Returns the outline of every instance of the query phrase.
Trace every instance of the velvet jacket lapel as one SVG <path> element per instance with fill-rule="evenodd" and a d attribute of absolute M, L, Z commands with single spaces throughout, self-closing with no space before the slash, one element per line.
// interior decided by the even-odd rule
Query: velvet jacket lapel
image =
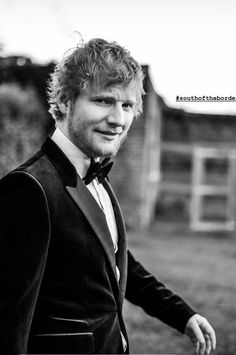
<path fill-rule="evenodd" d="M 102 245 L 105 251 L 112 268 L 113 274 L 116 280 L 116 263 L 114 251 L 113 244 L 111 237 L 104 214 L 92 195 L 86 187 L 81 179 L 78 176 L 77 183 L 77 187 L 66 186 L 67 191 L 81 210 L 87 219 L 94 231 Z"/>
<path fill-rule="evenodd" d="M 125 296 L 125 292 L 127 277 L 127 255 L 126 236 L 125 225 L 123 215 L 120 206 L 116 197 L 107 179 L 105 179 L 103 183 L 104 188 L 105 188 L 108 193 L 112 203 L 115 214 L 118 230 L 119 236 L 118 251 L 116 263 L 120 271 L 120 279 L 119 283 L 120 287 L 120 299 L 121 305 L 123 304 L 124 296 Z"/>
<path fill-rule="evenodd" d="M 117 262 L 120 270 L 121 271 L 120 290 L 117 282 L 116 271 L 116 261 L 111 236 L 107 224 L 105 216 L 92 195 L 86 187 L 84 183 L 78 175 L 74 166 L 73 165 L 57 145 L 48 137 L 46 141 L 42 147 L 42 151 L 46 153 L 49 158 L 58 171 L 65 185 L 67 191 L 78 207 L 84 214 L 102 245 L 110 263 L 115 281 L 116 287 L 116 291 L 118 291 L 123 301 L 126 278 L 126 268 L 125 239 L 124 224 L 118 203 L 107 181 L 104 186 L 107 190 L 112 201 L 116 217 L 120 237 L 119 242 L 119 253 Z"/>

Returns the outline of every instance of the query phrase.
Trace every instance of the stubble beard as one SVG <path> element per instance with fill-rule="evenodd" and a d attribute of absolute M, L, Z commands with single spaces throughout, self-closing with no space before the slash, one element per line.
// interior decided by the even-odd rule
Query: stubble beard
<path fill-rule="evenodd" d="M 73 144 L 75 144 L 77 147 L 79 149 L 90 158 L 98 158 L 115 157 L 118 152 L 121 146 L 126 139 L 127 138 L 128 130 L 124 133 L 123 131 L 121 139 L 115 143 L 115 147 L 112 148 L 112 150 L 106 147 L 106 142 L 104 142 L 104 148 L 102 148 L 102 144 L 97 144 L 90 139 L 92 138 L 88 139 L 90 138 L 81 132 L 86 132 L 86 130 L 81 125 L 80 129 L 74 129 L 72 121 L 73 120 L 69 119 L 68 124 L 68 129 L 69 137 Z"/>
<path fill-rule="evenodd" d="M 74 129 L 70 125 L 69 129 L 69 133 L 71 141 L 76 145 L 78 149 L 79 149 L 90 158 L 101 158 L 112 157 L 116 156 L 116 155 L 120 149 L 121 146 L 126 139 L 127 138 L 127 134 L 128 132 L 125 133 L 118 142 L 116 142 L 115 146 L 109 149 L 109 147 L 106 147 L 106 142 L 103 143 L 103 147 L 101 143 L 100 145 L 93 142 L 85 136 L 78 132 L 75 133 Z"/>
<path fill-rule="evenodd" d="M 97 157 L 101 157 L 105 158 L 108 157 L 112 157 L 116 156 L 125 140 L 126 140 L 128 132 L 126 132 L 116 144 L 115 149 L 114 147 L 113 152 L 110 152 L 110 153 L 105 150 L 107 149 L 102 150 L 101 148 L 100 150 L 100 155 L 97 155 Z M 99 154 L 99 150 L 98 149 L 96 153 Z"/>
<path fill-rule="evenodd" d="M 127 133 L 129 132 L 126 132 L 121 138 L 112 148 L 106 147 L 106 142 L 102 147 L 102 144 L 99 146 L 95 144 L 93 144 L 87 140 L 83 143 L 85 143 L 84 146 L 87 147 L 85 154 L 89 156 L 89 157 L 98 158 L 103 158 L 112 157 L 116 156 L 119 151 L 121 146 L 126 139 L 127 137 Z"/>

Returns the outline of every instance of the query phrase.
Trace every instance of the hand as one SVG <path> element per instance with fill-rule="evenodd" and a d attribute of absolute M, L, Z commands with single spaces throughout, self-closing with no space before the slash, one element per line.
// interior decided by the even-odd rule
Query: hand
<path fill-rule="evenodd" d="M 195 355 L 209 355 L 211 352 L 211 350 L 215 350 L 216 346 L 216 338 L 214 330 L 207 320 L 207 319 L 203 317 L 198 314 L 194 314 L 188 321 L 185 330 L 185 334 L 190 337 L 191 340 L 194 346 L 194 351 Z"/>

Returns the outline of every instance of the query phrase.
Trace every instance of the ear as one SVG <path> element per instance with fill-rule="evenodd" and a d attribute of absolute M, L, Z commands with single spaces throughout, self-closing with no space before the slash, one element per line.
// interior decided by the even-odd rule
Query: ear
<path fill-rule="evenodd" d="M 57 99 L 57 104 L 62 114 L 65 115 L 67 114 L 69 105 L 67 104 L 69 103 L 64 100 L 63 99 L 62 95 L 59 95 Z"/>

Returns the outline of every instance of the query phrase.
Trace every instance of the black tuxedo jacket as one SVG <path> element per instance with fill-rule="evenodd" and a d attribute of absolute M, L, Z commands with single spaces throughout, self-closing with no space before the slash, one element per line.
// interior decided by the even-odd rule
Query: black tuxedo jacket
<path fill-rule="evenodd" d="M 115 354 L 124 353 L 121 336 L 121 331 L 128 342 L 127 336 L 122 316 L 122 305 L 125 297 L 130 301 L 140 306 L 151 315 L 157 317 L 169 325 L 183 332 L 187 321 L 194 312 L 182 299 L 175 295 L 145 270 L 134 258 L 126 246 L 124 222 L 120 208 L 108 181 L 104 181 L 104 186 L 110 196 L 115 213 L 119 234 L 118 254 L 114 256 L 113 245 L 104 214 L 76 172 L 75 168 L 52 140 L 48 138 L 38 153 L 24 164 L 4 177 L 0 183 L 0 345 L 1 354 L 11 355 L 31 353 L 46 354 L 67 354 L 92 353 Z M 121 276 L 118 283 L 116 275 L 116 264 L 119 268 Z"/>

